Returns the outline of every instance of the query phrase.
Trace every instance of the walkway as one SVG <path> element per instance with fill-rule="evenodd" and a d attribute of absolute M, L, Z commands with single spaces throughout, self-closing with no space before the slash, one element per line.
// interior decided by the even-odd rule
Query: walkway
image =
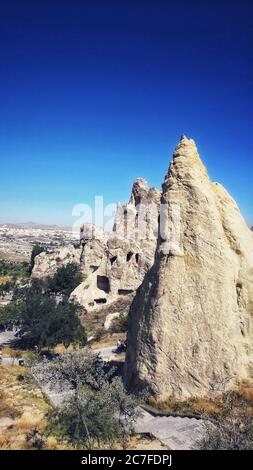
<path fill-rule="evenodd" d="M 193 418 L 171 417 L 162 416 L 164 417 L 154 416 L 143 409 L 143 413 L 136 423 L 135 428 L 136 432 L 141 433 L 150 433 L 163 443 L 168 448 L 171 450 L 190 450 L 196 448 L 196 443 L 203 435 L 205 431 L 204 421 Z"/>
<path fill-rule="evenodd" d="M 196 448 L 196 443 L 203 435 L 205 431 L 205 426 L 203 421 L 193 418 L 171 417 L 162 416 L 164 417 L 155 416 L 145 410 L 142 410 L 142 415 L 137 421 L 135 427 L 136 432 L 141 434 L 146 433 L 150 433 L 166 446 L 169 450 L 190 450 Z M 71 392 L 67 390 L 63 391 L 52 390 L 47 384 L 42 384 L 43 380 L 39 380 L 42 389 L 53 403 L 56 406 L 60 406 L 63 402 L 70 394 Z M 96 353 L 100 353 L 102 358 L 107 360 L 112 356 L 118 357 L 112 351 L 116 348 L 112 346 L 92 351 Z M 15 332 L 9 331 L 4 332 L 0 332 L 0 345 L 9 344 L 15 337 Z M 13 364 L 13 359 L 5 356 L 2 363 L 5 364 Z M 14 359 L 16 365 L 18 363 L 18 359 Z"/>

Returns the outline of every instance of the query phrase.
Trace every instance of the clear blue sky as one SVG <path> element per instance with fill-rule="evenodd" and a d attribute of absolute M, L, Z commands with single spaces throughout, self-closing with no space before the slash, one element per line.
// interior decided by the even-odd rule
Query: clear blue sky
<path fill-rule="evenodd" d="M 46 223 L 72 224 L 71 210 L 75 203 L 92 203 L 95 195 L 104 195 L 105 203 L 128 200 L 132 181 L 138 176 L 146 177 L 152 186 L 160 186 L 168 166 L 172 151 L 183 132 L 196 140 L 199 150 L 212 178 L 222 183 L 236 199 L 248 222 L 253 223 L 252 145 L 253 137 L 252 101 L 253 55 L 253 2 L 244 0 L 236 1 L 144 1 L 99 1 L 55 0 L 17 1 L 8 0 L 0 2 L 0 155 L 1 161 L 0 222 L 19 222 L 31 220 Z"/>

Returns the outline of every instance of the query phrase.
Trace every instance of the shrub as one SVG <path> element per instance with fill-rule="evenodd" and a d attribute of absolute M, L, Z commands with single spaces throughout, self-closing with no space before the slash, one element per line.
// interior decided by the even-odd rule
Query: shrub
<path fill-rule="evenodd" d="M 252 415 L 248 413 L 247 404 L 237 392 L 231 392 L 223 396 L 223 413 L 214 416 L 210 423 L 207 419 L 206 423 L 204 437 L 198 442 L 198 448 L 202 450 L 253 450 L 253 419 Z"/>
<path fill-rule="evenodd" d="M 110 331 L 114 333 L 120 333 L 127 332 L 128 328 L 128 318 L 126 315 L 120 314 L 120 316 L 114 320 L 112 326 L 110 327 Z"/>
<path fill-rule="evenodd" d="M 114 370 L 105 365 L 99 355 L 87 352 L 67 353 L 48 366 L 42 365 L 43 375 L 54 387 L 56 383 L 62 387 L 68 383 L 73 392 L 70 397 L 60 409 L 56 409 L 48 414 L 49 424 L 48 432 L 53 432 L 66 439 L 77 448 L 86 447 L 91 449 L 95 446 L 107 445 L 111 446 L 115 440 L 120 440 L 122 447 L 126 448 L 128 438 L 132 431 L 133 424 L 140 414 L 138 406 L 140 400 L 126 393 L 122 381 L 119 377 L 113 377 Z"/>
<path fill-rule="evenodd" d="M 103 328 L 98 328 L 100 329 L 96 330 L 94 337 L 94 338 L 96 341 L 100 341 L 104 335 L 105 332 L 104 332 Z"/>
<path fill-rule="evenodd" d="M 28 373 L 26 374 L 19 374 L 16 379 L 19 382 L 31 382 L 31 377 Z"/>
<path fill-rule="evenodd" d="M 15 261 L 0 260 L 0 276 L 9 276 L 12 280 L 12 281 L 16 279 L 22 279 L 27 277 L 29 273 L 29 263 L 25 261 L 21 262 Z"/>
<path fill-rule="evenodd" d="M 12 291 L 15 285 L 15 283 L 12 279 L 12 281 L 9 281 L 3 284 L 0 284 L 0 296 L 3 296 Z"/>
<path fill-rule="evenodd" d="M 64 300 L 58 303 L 55 298 L 50 297 L 43 287 L 43 283 L 35 279 L 30 286 L 22 289 L 19 294 L 19 299 L 6 306 L 0 313 L 0 325 L 7 326 L 13 324 L 19 327 L 17 335 L 21 340 L 24 346 L 30 348 L 37 346 L 38 350 L 44 347 L 51 348 L 62 342 L 66 348 L 72 343 L 85 345 L 86 341 L 85 331 L 81 325 L 79 318 L 80 306 L 74 303 Z"/>
<path fill-rule="evenodd" d="M 26 441 L 32 449 L 41 450 L 45 448 L 46 444 L 46 439 L 38 428 L 34 428 L 32 431 L 26 434 Z"/>
<path fill-rule="evenodd" d="M 18 325 L 20 316 L 20 306 L 21 308 L 20 302 L 16 301 L 14 301 L 4 306 L 0 307 L 0 330 L 11 329 L 16 326 Z"/>
<path fill-rule="evenodd" d="M 79 265 L 75 263 L 68 263 L 67 265 L 59 268 L 56 273 L 53 277 L 48 279 L 48 288 L 51 292 L 56 293 L 61 293 L 67 296 L 69 296 L 74 289 L 82 282 L 82 275 L 81 270 Z"/>

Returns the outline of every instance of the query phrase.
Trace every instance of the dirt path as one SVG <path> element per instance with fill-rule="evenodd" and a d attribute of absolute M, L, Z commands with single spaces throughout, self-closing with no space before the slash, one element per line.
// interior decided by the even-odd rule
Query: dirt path
<path fill-rule="evenodd" d="M 111 356 L 115 358 L 117 357 L 117 354 L 113 352 L 116 348 L 115 344 L 114 346 L 105 347 L 98 349 L 93 349 L 91 350 L 95 353 L 99 353 L 103 359 L 107 359 L 111 357 Z"/>

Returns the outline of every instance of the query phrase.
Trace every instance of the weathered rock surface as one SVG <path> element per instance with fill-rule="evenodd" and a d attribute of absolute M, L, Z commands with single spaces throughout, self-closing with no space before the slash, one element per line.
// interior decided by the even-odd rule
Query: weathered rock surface
<path fill-rule="evenodd" d="M 142 282 L 145 274 L 153 264 L 157 238 L 160 192 L 153 188 L 149 189 L 146 180 L 138 178 L 134 183 L 129 203 L 125 205 L 118 205 L 112 234 L 103 245 L 94 249 L 94 240 L 89 240 L 84 244 L 82 260 L 84 265 L 92 270 L 85 280 L 73 291 L 71 298 L 76 300 L 89 311 L 114 302 L 120 297 L 128 296 L 136 291 Z M 91 263 L 90 253 L 99 253 L 99 259 L 97 263 Z"/>
<path fill-rule="evenodd" d="M 70 262 L 79 263 L 81 254 L 81 249 L 76 249 L 71 245 L 70 245 L 66 247 L 60 247 L 49 252 L 43 252 L 35 257 L 34 266 L 32 273 L 32 278 L 41 278 L 49 276 L 53 276 L 59 267 L 64 266 Z"/>
<path fill-rule="evenodd" d="M 118 203 L 113 230 L 116 233 L 117 237 L 134 241 L 139 241 L 144 239 L 153 240 L 157 240 L 158 224 L 158 218 L 160 207 L 161 192 L 155 188 L 149 188 L 148 183 L 144 178 L 137 178 L 133 184 L 131 195 L 128 204 L 124 205 Z"/>
<path fill-rule="evenodd" d="M 55 247 L 44 252 L 43 252 L 35 257 L 34 267 L 32 273 L 32 278 L 43 278 L 53 276 L 60 267 L 65 266 L 69 263 L 74 263 L 81 264 L 83 272 L 86 277 L 93 271 L 93 266 L 97 266 L 100 262 L 102 258 L 106 241 L 106 234 L 100 229 L 99 229 L 92 224 L 86 224 L 81 227 L 81 237 L 85 232 L 85 236 L 89 237 L 89 244 L 86 248 L 86 263 L 84 257 L 84 247 L 77 241 L 75 245 L 71 244 L 63 247 Z"/>
<path fill-rule="evenodd" d="M 147 385 L 160 401 L 172 395 L 177 398 L 205 395 L 213 391 L 217 392 L 234 385 L 243 379 L 252 378 L 253 372 L 252 348 L 253 344 L 252 318 L 253 312 L 253 235 L 243 219 L 235 202 L 221 185 L 211 182 L 198 154 L 194 141 L 183 136 L 173 155 L 173 159 L 163 185 L 162 202 L 166 204 L 165 209 L 161 209 L 167 217 L 163 225 L 156 252 L 154 265 L 146 275 L 143 283 L 138 290 L 130 311 L 125 377 L 126 386 L 130 389 L 137 389 Z"/>
<path fill-rule="evenodd" d="M 104 328 L 105 330 L 109 330 L 114 320 L 120 317 L 120 312 L 116 312 L 112 313 L 109 313 L 106 317 L 104 324 Z"/>
<path fill-rule="evenodd" d="M 71 297 L 85 307 L 87 311 L 99 310 L 102 306 L 112 304 L 119 298 L 130 299 L 125 303 L 127 310 L 133 294 L 142 282 L 145 274 L 153 264 L 157 238 L 159 208 L 161 192 L 154 188 L 149 188 L 146 180 L 138 178 L 133 185 L 129 203 L 124 205 L 118 204 L 112 234 L 105 233 L 93 226 L 81 226 L 80 246 L 76 247 L 71 246 L 54 250 L 50 253 L 42 253 L 35 258 L 35 264 L 32 275 L 41 278 L 53 275 L 59 267 L 63 266 L 70 262 L 80 263 L 84 276 L 84 281 L 72 292 Z"/>

